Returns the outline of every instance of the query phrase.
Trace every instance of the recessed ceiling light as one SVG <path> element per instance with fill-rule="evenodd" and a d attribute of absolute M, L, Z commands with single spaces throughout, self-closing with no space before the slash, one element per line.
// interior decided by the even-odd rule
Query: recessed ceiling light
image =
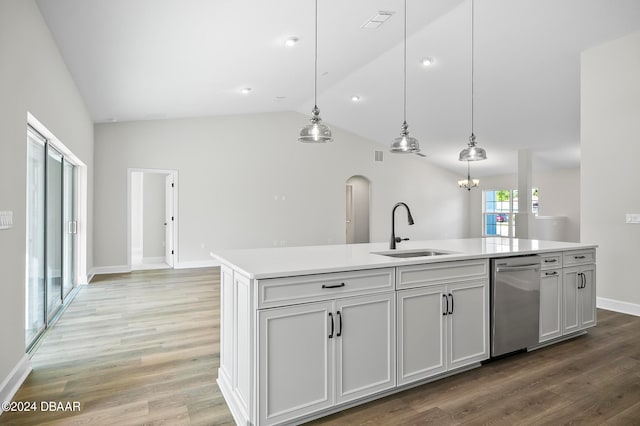
<path fill-rule="evenodd" d="M 294 36 L 290 37 L 285 40 L 285 44 L 286 46 L 291 47 L 295 45 L 299 40 L 299 38 L 297 37 Z"/>
<path fill-rule="evenodd" d="M 351 97 L 351 99 L 353 102 L 357 102 L 361 100 L 360 96 L 356 95 L 355 95 Z"/>
<path fill-rule="evenodd" d="M 434 62 L 434 59 L 429 57 L 426 57 L 421 60 L 421 64 L 426 67 L 427 67 L 431 66 Z"/>
<path fill-rule="evenodd" d="M 248 87 L 246 88 L 241 89 L 241 93 L 247 95 L 245 94 L 249 94 L 252 90 L 252 89 Z"/>
<path fill-rule="evenodd" d="M 280 102 L 286 99 L 286 97 L 284 96 L 276 96 L 274 99 L 275 102 Z"/>

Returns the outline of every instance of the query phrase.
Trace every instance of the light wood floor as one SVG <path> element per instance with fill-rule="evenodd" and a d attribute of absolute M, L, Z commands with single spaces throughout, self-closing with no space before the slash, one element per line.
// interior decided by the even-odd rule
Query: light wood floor
<path fill-rule="evenodd" d="M 179 425 L 183 424 L 222 425 L 234 423 L 215 382 L 219 358 L 219 269 L 145 271 L 100 277 L 79 292 L 75 300 L 47 335 L 32 359 L 34 370 L 16 395 L 14 401 L 80 401 L 80 413 L 4 413 L 0 418 L 1 425 L 67 425 L 80 424 L 103 425 Z M 587 335 L 554 346 L 488 363 L 480 368 L 416 388 L 318 420 L 313 424 L 394 425 L 522 424 L 541 425 L 579 424 L 640 425 L 640 318 L 599 310 L 597 327 Z"/>

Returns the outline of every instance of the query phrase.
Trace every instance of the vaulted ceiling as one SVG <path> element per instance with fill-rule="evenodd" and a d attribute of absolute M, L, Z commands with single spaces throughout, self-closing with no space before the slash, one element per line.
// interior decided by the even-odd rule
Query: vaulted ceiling
<path fill-rule="evenodd" d="M 95 122 L 142 120 L 282 111 L 298 111 L 308 116 L 313 105 L 314 45 L 314 1 L 306 0 L 36 0 Z M 516 172 L 518 149 L 532 149 L 537 168 L 578 167 L 580 151 L 580 51 L 640 30 L 640 0 L 475 0 L 475 91 L 475 130 L 479 145 L 487 149 L 489 160 L 473 164 L 475 176 Z M 401 132 L 403 100 L 403 0 L 319 0 L 318 104 L 324 121 L 371 139 L 383 150 Z M 458 172 L 467 170 L 456 158 L 471 133 L 471 0 L 407 0 L 407 118 L 411 135 L 418 138 L 426 160 Z M 395 11 L 391 18 L 376 29 L 362 29 L 362 25 L 380 11 Z M 292 35 L 300 39 L 294 47 L 284 46 L 284 40 Z M 426 68 L 420 62 L 427 56 L 435 62 Z M 248 95 L 239 93 L 246 86 L 252 89 Z M 361 98 L 357 103 L 350 100 L 355 94 Z"/>

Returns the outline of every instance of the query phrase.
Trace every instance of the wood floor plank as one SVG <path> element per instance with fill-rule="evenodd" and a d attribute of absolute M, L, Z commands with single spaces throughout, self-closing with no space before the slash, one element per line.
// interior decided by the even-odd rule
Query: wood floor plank
<path fill-rule="evenodd" d="M 81 401 L 81 412 L 62 412 L 4 413 L 0 418 L 0 425 L 234 425 L 233 419 L 216 384 L 219 354 L 220 301 L 218 268 L 187 270 L 155 270 L 99 276 L 89 286 L 83 287 L 58 322 L 46 335 L 32 359 L 33 371 L 15 396 L 14 401 Z M 598 309 L 598 326 L 587 335 L 535 351 L 490 362 L 479 368 L 418 387 L 311 422 L 316 425 L 549 425 L 572 424 L 640 425 L 640 318 Z"/>

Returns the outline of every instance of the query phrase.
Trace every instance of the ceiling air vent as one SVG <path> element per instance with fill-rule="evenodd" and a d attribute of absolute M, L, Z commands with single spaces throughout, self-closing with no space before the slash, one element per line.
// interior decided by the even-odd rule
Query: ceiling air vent
<path fill-rule="evenodd" d="M 389 19 L 395 12 L 391 11 L 378 11 L 378 13 L 361 25 L 361 28 L 366 29 L 376 29 Z"/>
<path fill-rule="evenodd" d="M 380 151 L 376 150 L 375 152 L 374 150 L 375 157 L 374 157 L 376 162 L 382 162 L 383 160 L 383 151 Z"/>

